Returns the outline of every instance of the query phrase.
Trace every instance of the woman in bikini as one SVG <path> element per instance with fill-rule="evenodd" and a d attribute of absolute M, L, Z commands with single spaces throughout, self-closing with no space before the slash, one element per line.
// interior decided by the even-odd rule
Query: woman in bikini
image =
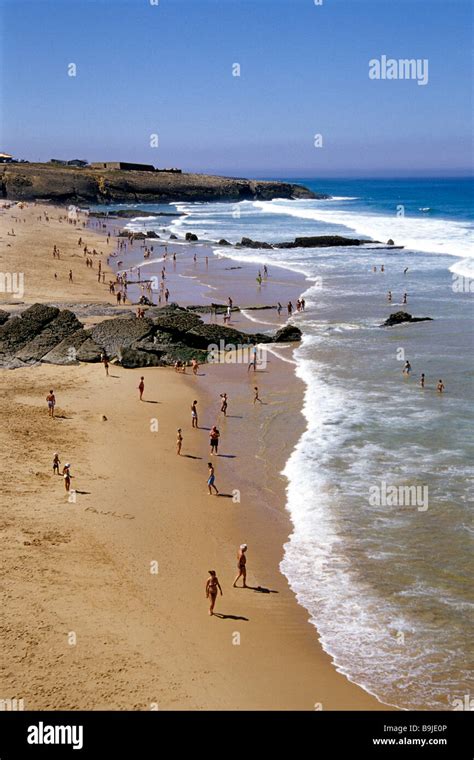
<path fill-rule="evenodd" d="M 66 463 L 63 469 L 63 475 L 66 493 L 70 491 L 71 474 L 70 476 L 70 464 Z"/>
<path fill-rule="evenodd" d="M 183 440 L 182 431 L 180 427 L 177 431 L 176 451 L 177 455 L 181 455 L 182 442 Z"/>
<path fill-rule="evenodd" d="M 243 588 L 247 588 L 246 581 L 246 556 L 247 546 L 246 544 L 242 544 L 239 549 L 238 556 L 237 554 L 238 565 L 237 563 L 238 574 L 234 580 L 233 587 L 236 587 L 237 582 L 241 576 L 243 579 Z"/>
<path fill-rule="evenodd" d="M 206 598 L 210 599 L 209 615 L 213 616 L 214 612 L 214 608 L 218 590 L 220 591 L 221 596 L 223 595 L 221 587 L 215 571 L 216 570 L 209 570 L 209 577 L 206 583 Z"/>

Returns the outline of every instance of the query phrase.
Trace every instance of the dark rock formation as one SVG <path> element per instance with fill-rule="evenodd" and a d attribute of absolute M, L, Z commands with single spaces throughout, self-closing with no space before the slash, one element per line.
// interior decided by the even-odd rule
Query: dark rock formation
<path fill-rule="evenodd" d="M 226 239 L 222 239 L 218 241 L 218 244 L 222 246 L 226 246 L 230 245 L 229 241 L 226 240 Z"/>
<path fill-rule="evenodd" d="M 289 249 L 301 247 L 324 247 L 347 246 L 356 246 L 363 245 L 378 241 L 371 241 L 363 239 L 349 238 L 337 235 L 326 236 L 297 237 L 294 241 L 277 243 L 271 244 L 267 242 L 259 241 L 255 241 L 247 237 L 243 237 L 240 243 L 236 244 L 236 247 L 241 247 L 264 249 Z"/>
<path fill-rule="evenodd" d="M 58 343 L 73 335 L 77 330 L 81 329 L 82 325 L 73 313 L 67 310 L 64 310 L 58 313 L 57 317 L 47 323 L 39 333 L 29 341 L 20 350 L 16 349 L 15 354 L 16 358 L 25 363 L 33 363 L 38 361 L 55 347 Z"/>
<path fill-rule="evenodd" d="M 153 332 L 153 324 L 151 320 L 145 319 L 135 319 L 119 318 L 105 321 L 92 328 L 90 335 L 97 345 L 104 349 L 109 357 L 120 356 L 122 349 L 129 347 Z"/>
<path fill-rule="evenodd" d="M 123 349 L 121 356 L 121 365 L 126 368 L 131 368 L 155 366 L 163 366 L 163 363 L 160 358 L 163 352 L 158 352 L 154 353 L 138 350 L 132 347 L 128 347 Z"/>
<path fill-rule="evenodd" d="M 202 324 L 202 322 L 198 315 L 194 313 L 186 311 L 180 313 L 180 310 L 176 310 L 172 315 L 166 316 L 159 316 L 153 320 L 154 325 L 161 331 L 164 331 L 172 334 L 177 339 L 181 337 L 189 331 Z"/>
<path fill-rule="evenodd" d="M 176 240 L 178 239 L 176 235 L 174 234 L 170 234 L 169 239 L 172 240 Z"/>
<path fill-rule="evenodd" d="M 400 324 L 407 322 L 411 323 L 425 321 L 434 321 L 429 317 L 414 317 L 408 313 L 402 311 L 398 311 L 400 312 L 393 313 L 386 319 L 382 326 L 392 326 Z"/>
<path fill-rule="evenodd" d="M 266 242 L 259 241 L 255 241 L 251 239 L 246 237 L 242 237 L 240 245 L 248 248 L 271 249 L 272 245 Z"/>
<path fill-rule="evenodd" d="M 76 364 L 80 362 L 99 362 L 102 350 L 99 345 L 94 342 L 89 333 L 81 327 L 80 329 L 57 344 L 54 348 L 41 358 L 42 362 L 59 365 Z"/>
<path fill-rule="evenodd" d="M 101 218 L 125 218 L 148 217 L 173 217 L 188 216 L 184 213 L 170 212 L 156 212 L 146 211 L 139 209 L 119 209 L 112 212 L 90 212 L 90 216 Z"/>
<path fill-rule="evenodd" d="M 78 168 L 37 163 L 0 165 L 0 182 L 4 198 L 20 200 L 48 199 L 57 203 L 163 203 L 177 201 L 211 201 L 270 200 L 276 198 L 328 198 L 323 194 L 314 194 L 305 187 L 285 182 L 263 181 L 200 174 L 91 168 L 91 167 Z"/>
<path fill-rule="evenodd" d="M 209 346 L 214 344 L 220 346 L 222 341 L 225 346 L 229 344 L 233 346 L 246 345 L 256 342 L 273 342 L 270 336 L 259 334 L 247 334 L 226 326 L 211 324 L 202 324 L 202 323 L 185 334 L 186 343 L 192 347 L 208 350 Z"/>
<path fill-rule="evenodd" d="M 300 329 L 294 325 L 288 324 L 278 330 L 274 337 L 274 342 L 297 342 L 301 340 L 302 334 Z"/>
<path fill-rule="evenodd" d="M 118 359 L 126 367 L 160 366 L 173 364 L 177 359 L 187 363 L 194 358 L 201 363 L 208 360 L 208 352 L 216 345 L 219 350 L 251 344 L 301 340 L 301 331 L 293 325 L 287 326 L 278 331 L 274 338 L 266 334 L 248 334 L 224 325 L 204 324 L 196 311 L 200 309 L 207 310 L 211 307 L 195 307 L 191 310 L 173 303 L 165 307 L 153 307 L 147 310 L 147 318 L 137 320 L 131 311 L 124 316 L 113 316 L 86 330 L 71 310 L 38 304 L 29 307 L 19 316 L 9 316 L 0 327 L 0 367 L 13 368 L 39 362 L 63 365 L 85 362 L 99 362 L 101 353 L 106 352 L 110 359 Z M 90 310 L 94 305 L 84 304 L 76 306 L 76 310 L 90 317 Z M 104 313 L 113 314 L 113 309 L 107 306 Z M 223 305 L 218 307 L 224 311 L 227 307 Z M 104 304 L 97 307 L 104 310 Z"/>
<path fill-rule="evenodd" d="M 4 310 L 0 309 L 0 325 L 4 324 L 9 318 L 10 316 L 9 312 L 8 312 Z"/>
<path fill-rule="evenodd" d="M 213 304 L 211 305 L 193 305 L 187 306 L 187 309 L 192 312 L 199 314 L 208 314 L 212 313 L 217 314 L 226 314 L 228 306 L 224 304 Z M 230 312 L 240 311 L 239 307 L 233 306 Z"/>
<path fill-rule="evenodd" d="M 196 234 L 189 232 L 188 231 L 185 235 L 185 240 L 190 242 L 194 242 L 198 241 L 198 238 Z"/>
<path fill-rule="evenodd" d="M 147 231 L 146 233 L 146 237 L 148 238 L 157 239 L 161 237 L 154 231 Z"/>
<path fill-rule="evenodd" d="M 387 242 L 387 246 L 394 246 L 395 244 L 393 240 L 394 239 L 389 239 Z"/>

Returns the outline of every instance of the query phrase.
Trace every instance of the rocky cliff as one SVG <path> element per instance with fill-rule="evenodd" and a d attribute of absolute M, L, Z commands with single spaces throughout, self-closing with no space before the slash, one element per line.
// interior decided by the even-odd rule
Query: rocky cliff
<path fill-rule="evenodd" d="M 303 186 L 283 182 L 254 180 L 198 174 L 100 169 L 66 167 L 37 163 L 0 165 L 0 193 L 3 198 L 17 200 L 49 199 L 58 203 L 109 203 L 120 202 L 147 203 L 170 202 L 179 200 L 196 201 L 220 200 L 225 201 L 256 200 L 270 200 L 274 198 L 326 198 L 323 194 L 316 195 Z"/>

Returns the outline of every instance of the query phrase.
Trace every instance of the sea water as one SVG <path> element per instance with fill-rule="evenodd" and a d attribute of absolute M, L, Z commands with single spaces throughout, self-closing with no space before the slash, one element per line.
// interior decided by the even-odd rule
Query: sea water
<path fill-rule="evenodd" d="M 454 709 L 474 695 L 471 679 L 473 654 L 472 545 L 473 486 L 471 466 L 474 452 L 472 416 L 473 344 L 473 185 L 470 179 L 434 179 L 426 180 L 301 180 L 307 187 L 331 194 L 331 200 L 281 200 L 232 203 L 177 203 L 170 206 L 188 215 L 173 219 L 167 229 L 182 237 L 189 230 L 214 243 L 214 253 L 261 265 L 290 268 L 307 275 L 306 310 L 292 318 L 303 329 L 304 340 L 295 353 L 297 375 L 304 381 L 306 430 L 286 463 L 287 503 L 293 526 L 281 568 L 317 629 L 322 644 L 341 672 L 385 703 L 408 709 Z M 245 236 L 270 242 L 322 234 L 340 234 L 405 245 L 404 250 L 347 248 L 268 250 L 218 248 L 221 237 L 235 243 Z M 434 320 L 390 328 L 380 326 L 389 313 L 404 309 L 416 316 L 430 316 Z M 165 217 L 145 220 L 148 230 L 163 228 Z M 401 373 L 407 359 L 413 371 L 408 377 Z M 447 390 L 441 395 L 435 388 L 441 378 Z M 131 229 L 143 229 L 142 219 L 130 223 Z M 425 373 L 425 389 L 419 385 L 420 373 Z"/>

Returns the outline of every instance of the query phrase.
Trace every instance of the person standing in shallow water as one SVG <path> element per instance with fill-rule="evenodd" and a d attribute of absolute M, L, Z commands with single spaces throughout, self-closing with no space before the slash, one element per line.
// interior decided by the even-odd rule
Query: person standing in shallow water
<path fill-rule="evenodd" d="M 238 574 L 234 580 L 233 587 L 237 587 L 237 582 L 241 576 L 243 579 L 243 588 L 247 588 L 246 581 L 246 576 L 247 572 L 246 567 L 246 552 L 248 548 L 246 544 L 242 544 L 239 549 L 237 557 L 237 564 Z"/>
<path fill-rule="evenodd" d="M 445 388 L 445 386 L 442 380 L 443 379 L 439 379 L 437 386 L 437 391 L 440 393 L 444 392 Z"/>
<path fill-rule="evenodd" d="M 423 390 L 425 386 L 425 375 L 426 374 L 422 373 L 420 379 L 420 385 Z"/>
<path fill-rule="evenodd" d="M 220 591 L 222 597 L 223 593 L 218 579 L 215 570 L 209 570 L 209 577 L 206 583 L 206 596 L 210 601 L 209 615 L 214 615 L 214 609 L 218 591 Z"/>

